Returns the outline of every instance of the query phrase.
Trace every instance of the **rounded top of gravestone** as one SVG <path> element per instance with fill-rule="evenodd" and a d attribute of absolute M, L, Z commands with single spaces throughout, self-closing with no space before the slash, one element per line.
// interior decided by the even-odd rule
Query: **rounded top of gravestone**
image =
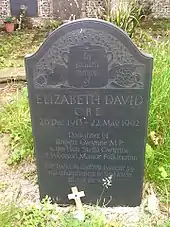
<path fill-rule="evenodd" d="M 144 88 L 144 81 L 147 75 L 146 72 L 150 72 L 152 68 L 152 57 L 147 54 L 143 54 L 136 46 L 124 31 L 113 24 L 99 19 L 88 19 L 81 19 L 69 22 L 61 26 L 52 32 L 36 53 L 30 56 L 26 56 L 26 61 L 28 61 L 34 76 L 35 87 L 40 88 L 44 87 L 49 88 L 54 88 L 58 87 L 63 88 L 104 88 L 108 87 L 110 88 L 115 87 L 122 88 Z"/>
<path fill-rule="evenodd" d="M 75 45 L 77 46 L 81 46 L 80 42 L 76 44 L 76 37 L 78 34 L 72 31 L 78 31 L 79 29 L 79 34 L 85 35 L 83 46 L 86 42 L 87 43 L 92 46 L 92 42 L 90 42 L 96 40 L 95 44 L 100 45 L 99 41 L 100 42 L 106 42 L 111 41 L 115 44 L 115 39 L 112 37 L 115 37 L 118 44 L 118 41 L 122 42 L 125 46 L 132 48 L 134 48 L 135 53 L 140 55 L 145 58 L 152 58 L 151 54 L 146 54 L 140 51 L 137 47 L 132 41 L 128 34 L 120 28 L 114 24 L 100 19 L 88 18 L 83 18 L 85 19 L 80 19 L 72 21 L 65 23 L 56 29 L 52 32 L 50 34 L 45 41 L 38 51 L 34 54 L 37 55 L 39 51 L 48 49 L 50 44 L 54 44 L 59 38 L 67 34 L 68 40 L 66 41 L 70 41 L 71 47 Z M 112 40 L 107 39 L 104 34 L 107 34 L 109 33 L 114 36 L 109 38 Z M 88 37 L 90 32 L 91 32 L 91 34 L 92 40 L 86 39 L 86 36 L 88 32 Z M 101 33 L 95 34 L 94 31 L 95 30 L 101 31 Z M 74 36 L 74 39 L 75 43 L 71 43 L 71 38 L 72 40 Z M 33 55 L 29 56 L 26 55 L 27 58 L 35 56 Z M 43 47 L 48 46 L 45 48 Z"/>

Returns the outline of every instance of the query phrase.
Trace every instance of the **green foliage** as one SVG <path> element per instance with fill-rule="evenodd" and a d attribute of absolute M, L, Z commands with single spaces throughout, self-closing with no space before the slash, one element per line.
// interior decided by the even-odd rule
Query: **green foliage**
<path fill-rule="evenodd" d="M 49 199 L 46 198 L 40 205 L 40 203 L 25 207 L 19 207 L 14 203 L 0 204 L 0 226 L 3 227 L 123 227 L 123 224 L 115 220 L 111 220 L 107 223 L 105 222 L 105 218 L 104 214 L 95 207 L 90 207 L 84 208 L 85 214 L 85 220 L 81 221 L 77 220 L 73 215 L 75 208 L 71 207 L 67 211 L 63 209 L 58 207 L 56 204 L 54 205 L 51 204 Z M 160 226 L 154 223 L 154 227 L 170 227 L 169 222 Z M 139 223 L 134 226 L 139 226 L 143 227 L 152 226 L 151 225 Z"/>
<path fill-rule="evenodd" d="M 164 227 L 170 227 L 170 221 L 168 221 L 165 225 L 161 226 Z"/>
<path fill-rule="evenodd" d="M 21 31 L 16 31 L 11 34 L 6 33 L 2 35 L 0 33 L 0 68 L 19 67 L 23 67 L 24 65 L 24 58 L 25 54 L 34 53 L 38 48 L 46 36 L 47 31 L 43 30 L 19 30 Z"/>
<path fill-rule="evenodd" d="M 140 24 L 140 22 L 142 18 L 141 11 L 142 13 L 142 5 L 140 5 L 134 0 L 130 0 L 129 4 L 127 6 L 127 2 L 124 0 L 119 0 L 117 9 L 115 11 L 113 8 L 111 2 L 111 0 L 106 0 L 106 6 L 105 10 L 104 17 L 105 20 L 115 24 L 126 32 L 127 32 L 130 37 L 134 34 L 135 30 Z"/>
<path fill-rule="evenodd" d="M 9 34 L 7 33 L 0 35 L 0 68 L 19 67 L 23 67 L 24 65 L 24 58 L 25 54 L 30 54 L 35 52 L 47 36 L 49 32 L 57 28 L 61 23 L 61 22 L 51 20 L 53 21 L 48 21 L 44 22 L 44 25 L 40 28 L 28 30 L 19 30 Z"/>
<path fill-rule="evenodd" d="M 159 34 L 161 31 L 165 31 L 170 30 L 170 20 L 168 19 L 153 19 L 151 20 L 152 19 L 145 21 L 141 23 L 142 28 L 145 29 L 149 29 L 153 31 L 154 31 Z"/>
<path fill-rule="evenodd" d="M 62 227 L 105 227 L 106 225 L 104 223 L 104 217 L 101 213 L 94 210 L 90 211 L 89 213 L 88 209 L 85 214 L 85 221 L 80 221 L 74 218 L 72 213 L 68 213 L 65 215 L 60 216 L 60 222 Z"/>
<path fill-rule="evenodd" d="M 170 94 L 170 72 L 169 68 L 170 62 L 170 42 L 152 40 L 148 41 L 149 38 L 146 35 L 142 36 L 141 34 L 141 40 L 140 44 L 142 49 L 149 53 L 153 55 L 154 61 L 154 67 L 152 83 L 151 96 L 149 117 L 148 140 L 150 145 L 149 149 L 149 153 L 147 155 L 147 176 L 149 181 L 155 182 L 161 192 L 165 192 L 164 184 L 167 184 L 167 189 L 170 193 L 170 186 L 169 182 L 170 176 L 170 151 L 169 153 L 170 147 L 170 104 L 169 100 Z M 142 43 L 143 36 L 145 38 Z M 154 134 L 154 137 L 151 135 Z"/>
<path fill-rule="evenodd" d="M 57 224 L 57 218 L 58 220 L 57 212 L 55 208 L 48 200 L 43 200 L 45 201 L 41 204 L 34 205 L 24 208 L 20 208 L 15 205 L 15 203 L 11 203 L 4 205 L 5 204 L 0 204 L 0 226 L 3 227 L 37 227 L 51 227 L 60 226 L 58 225 Z"/>
<path fill-rule="evenodd" d="M 157 178 L 157 174 L 156 169 L 162 167 L 167 171 L 169 178 L 170 176 L 170 168 L 169 164 L 170 160 L 170 139 L 169 141 L 170 135 L 170 104 L 169 99 L 170 95 L 170 72 L 169 68 L 170 62 L 170 42 L 158 42 L 153 46 L 149 46 L 147 51 L 153 55 L 154 59 L 154 74 L 152 83 L 151 102 L 149 120 L 149 132 L 155 131 L 158 137 L 163 139 L 155 146 L 156 155 L 155 158 L 155 165 L 157 168 L 154 168 L 155 171 L 152 177 Z"/>
<path fill-rule="evenodd" d="M 0 206 L 0 226 L 3 227 L 12 227 L 14 222 L 15 222 L 16 216 L 18 212 L 19 209 L 15 206 L 15 203 L 3 204 L 1 201 Z"/>
<path fill-rule="evenodd" d="M 11 139 L 11 148 L 12 152 L 8 161 L 9 164 L 17 163 L 21 161 L 22 159 L 27 158 L 32 158 L 33 156 L 33 140 L 32 136 L 31 125 L 30 114 L 28 106 L 27 91 L 28 90 L 24 89 L 21 94 L 19 92 L 14 98 L 13 102 L 4 106 L 0 112 L 0 131 L 9 134 Z"/>
<path fill-rule="evenodd" d="M 16 18 L 12 17 L 9 16 L 5 18 L 4 22 L 7 23 L 13 23 L 15 19 Z"/>
<path fill-rule="evenodd" d="M 147 33 L 152 35 L 153 38 L 154 36 L 154 38 L 159 40 L 168 41 L 170 36 L 170 20 L 165 19 L 159 20 L 161 19 L 156 19 L 152 20 L 145 20 L 141 23 L 141 27 L 143 31 L 147 32 Z"/>
<path fill-rule="evenodd" d="M 57 223 L 58 216 L 57 212 L 53 206 L 49 201 L 44 201 L 43 204 L 35 205 L 31 206 L 26 209 L 25 208 L 21 210 L 19 217 L 19 221 L 18 226 L 23 227 L 33 227 L 37 226 L 46 227 L 55 227 Z"/>
<path fill-rule="evenodd" d="M 152 177 L 150 175 L 150 173 L 154 164 L 154 160 L 155 156 L 154 150 L 148 143 L 146 146 L 146 153 L 145 160 L 146 158 L 145 169 L 145 174 L 148 178 Z"/>
<path fill-rule="evenodd" d="M 50 31 L 51 30 L 52 31 L 59 27 L 62 23 L 62 22 L 57 20 L 53 20 L 49 19 L 51 20 L 45 20 L 43 24 L 41 29 L 44 29 Z"/>
<path fill-rule="evenodd" d="M 154 61 L 154 67 L 152 83 L 151 96 L 149 117 L 148 138 L 148 142 L 146 156 L 146 169 L 145 167 L 146 179 L 155 183 L 160 193 L 167 195 L 167 192 L 170 192 L 170 186 L 169 182 L 170 176 L 170 151 L 170 126 L 170 104 L 169 99 L 170 95 L 170 72 L 169 68 L 170 62 L 170 42 L 168 41 L 154 39 L 149 35 L 147 31 L 139 31 L 134 38 L 137 45 L 143 50 L 148 53 L 152 54 Z M 168 27 L 166 26 L 164 23 L 164 27 Z M 154 36 L 156 34 L 154 31 Z"/>
<path fill-rule="evenodd" d="M 74 218 L 73 215 L 73 210 L 70 209 L 70 211 L 66 213 L 63 209 L 63 211 L 56 206 L 51 204 L 49 199 L 46 198 L 43 202 L 42 204 L 33 205 L 29 207 L 23 208 L 18 208 L 16 205 L 12 204 L 8 204 L 4 206 L 4 204 L 0 204 L 0 226 L 3 227 L 54 227 L 58 226 L 65 227 L 102 227 L 106 226 L 104 222 L 104 216 L 97 210 L 93 208 L 92 208 L 85 210 L 85 221 L 80 221 Z M 107 226 L 108 227 L 113 227 L 117 225 L 109 225 L 111 226 Z"/>

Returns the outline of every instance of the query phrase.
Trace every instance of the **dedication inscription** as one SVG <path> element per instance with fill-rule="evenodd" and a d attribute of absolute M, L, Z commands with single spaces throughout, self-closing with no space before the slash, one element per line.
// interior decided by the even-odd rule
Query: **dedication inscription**
<path fill-rule="evenodd" d="M 33 55 L 26 57 L 26 69 L 35 148 L 41 198 L 47 195 L 60 204 L 66 204 L 70 203 L 67 197 L 71 187 L 77 186 L 81 190 L 85 191 L 86 195 L 82 200 L 86 203 L 96 204 L 102 193 L 101 206 L 104 202 L 111 206 L 125 205 L 132 206 L 140 205 L 143 177 L 144 163 L 150 90 L 153 60 L 151 56 L 141 53 L 124 32 L 112 24 L 97 19 L 82 19 L 63 25 L 52 33 L 37 52 Z"/>

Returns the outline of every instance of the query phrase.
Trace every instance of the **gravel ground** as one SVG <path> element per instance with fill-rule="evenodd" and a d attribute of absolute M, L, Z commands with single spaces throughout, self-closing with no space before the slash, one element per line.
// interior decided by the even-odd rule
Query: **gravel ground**
<path fill-rule="evenodd" d="M 7 135 L 0 134 L 0 201 L 6 199 L 14 199 L 17 197 L 19 197 L 21 203 L 19 204 L 28 204 L 36 202 L 40 201 L 39 200 L 39 195 L 38 186 L 36 183 L 37 179 L 36 178 L 36 168 L 35 163 L 22 163 L 20 166 L 16 167 L 11 167 L 6 164 L 6 161 L 8 157 L 9 149 L 9 136 Z M 5 103 L 10 103 L 13 98 L 13 95 L 18 91 L 24 86 L 25 86 L 25 83 L 10 83 L 6 84 L 1 84 L 0 89 L 0 110 Z"/>
<path fill-rule="evenodd" d="M 23 202 L 24 205 L 32 203 L 37 202 L 39 201 L 39 197 L 38 186 L 36 183 L 36 168 L 34 163 L 24 163 L 18 167 L 11 167 L 6 164 L 6 160 L 8 155 L 8 151 L 7 147 L 9 140 L 8 136 L 6 135 L 1 135 L 0 142 L 0 200 L 3 200 L 4 198 L 9 199 L 14 199 L 18 196 L 22 205 Z"/>

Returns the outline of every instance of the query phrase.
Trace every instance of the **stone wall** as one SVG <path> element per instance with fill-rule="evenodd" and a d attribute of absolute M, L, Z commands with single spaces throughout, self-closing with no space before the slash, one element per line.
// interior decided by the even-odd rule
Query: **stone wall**
<path fill-rule="evenodd" d="M 102 0 L 86 0 L 85 5 L 86 16 L 88 17 L 92 17 L 96 18 L 101 16 L 100 15 L 102 14 L 102 9 L 104 6 L 104 1 Z"/>
<path fill-rule="evenodd" d="M 78 17 L 76 18 L 80 18 L 81 14 L 82 6 L 82 0 L 53 0 L 52 6 L 53 13 L 53 17 L 56 18 L 64 20 L 68 20 L 70 18 L 74 17 L 75 14 Z"/>
<path fill-rule="evenodd" d="M 2 17 L 2 18 L 7 16 L 10 15 L 10 0 L 0 0 L 0 17 Z"/>
<path fill-rule="evenodd" d="M 150 6 L 151 7 L 152 15 L 153 17 L 158 18 L 170 18 L 170 0 L 137 0 L 135 1 L 140 1 L 141 3 L 142 4 L 146 6 Z M 119 3 L 123 1 L 127 6 L 128 8 L 128 2 L 132 0 L 112 0 L 112 5 L 114 9 L 115 7 L 115 10 L 118 4 Z"/>
<path fill-rule="evenodd" d="M 144 6 L 148 7 L 148 6 L 150 7 L 152 12 L 152 16 L 156 18 L 170 18 L 170 0 L 137 0 L 135 1 L 140 1 Z M 116 11 L 116 8 L 121 1 L 123 1 L 128 8 L 128 2 L 131 0 L 112 0 L 112 6 Z"/>
<path fill-rule="evenodd" d="M 154 17 L 163 18 L 170 18 L 170 0 L 143 0 L 143 1 L 152 3 L 152 9 L 153 15 Z M 54 7 L 55 5 L 54 3 L 59 0 L 38 0 L 38 14 L 40 17 L 47 18 L 52 17 L 56 15 Z M 97 6 L 101 6 L 105 0 L 82 0 L 87 2 L 85 4 L 87 16 L 96 17 L 96 9 L 97 9 L 101 8 Z M 0 17 L 5 17 L 8 15 L 10 15 L 10 0 L 0 0 Z M 112 0 L 113 6 L 114 6 L 117 4 L 115 3 L 122 0 Z M 70 0 L 66 0 L 68 1 L 68 5 L 70 4 Z M 76 2 L 79 0 L 74 0 L 72 1 Z M 93 10 L 93 9 L 95 9 L 94 13 Z M 127 1 L 129 0 L 125 0 Z"/>
<path fill-rule="evenodd" d="M 39 16 L 44 18 L 47 17 L 47 18 L 52 17 L 53 9 L 53 4 L 52 0 L 38 0 L 39 10 Z"/>
<path fill-rule="evenodd" d="M 153 4 L 152 9 L 154 17 L 161 18 L 170 18 L 170 0 L 153 0 Z"/>

